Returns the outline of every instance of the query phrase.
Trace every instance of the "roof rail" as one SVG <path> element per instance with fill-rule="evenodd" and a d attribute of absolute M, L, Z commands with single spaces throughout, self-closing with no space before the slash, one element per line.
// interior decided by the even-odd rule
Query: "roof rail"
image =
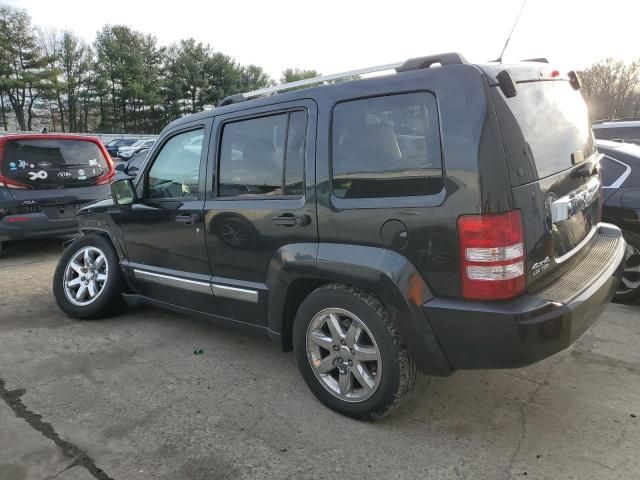
<path fill-rule="evenodd" d="M 440 54 L 413 58 L 406 61 L 399 67 L 395 69 L 398 73 L 402 72 L 428 68 L 438 64 L 441 66 L 447 66 L 451 65 L 464 64 L 468 63 L 466 59 L 461 54 L 453 52 L 448 52 Z"/>
<path fill-rule="evenodd" d="M 466 59 L 461 55 L 457 53 L 444 53 L 441 54 L 410 59 L 406 61 L 370 67 L 339 73 L 320 76 L 287 83 L 275 85 L 252 91 L 233 95 L 225 97 L 218 105 L 219 107 L 244 101 L 264 95 L 272 94 L 300 87 L 317 84 L 323 82 L 348 78 L 366 74 L 380 72 L 388 70 L 394 70 L 398 73 L 426 68 L 428 68 L 437 64 L 443 66 L 467 63 Z"/>
<path fill-rule="evenodd" d="M 548 59 L 547 59 L 543 57 L 538 57 L 540 58 L 533 58 L 520 60 L 521 62 L 525 62 L 544 63 L 549 63 Z"/>

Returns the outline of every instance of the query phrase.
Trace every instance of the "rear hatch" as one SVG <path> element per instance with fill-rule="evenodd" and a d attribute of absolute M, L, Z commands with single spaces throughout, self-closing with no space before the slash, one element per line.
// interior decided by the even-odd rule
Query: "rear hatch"
<path fill-rule="evenodd" d="M 101 147 L 91 139 L 37 138 L 11 138 L 6 141 L 0 165 L 0 170 L 3 177 L 13 184 L 32 190 L 63 189 L 92 186 L 98 184 L 106 183 L 113 173 L 113 168 L 110 162 L 105 156 Z"/>
<path fill-rule="evenodd" d="M 499 86 L 494 84 L 491 89 L 501 131 L 511 184 L 514 207 L 522 212 L 525 236 L 527 286 L 529 290 L 538 290 L 561 275 L 588 250 L 590 240 L 601 217 L 601 190 L 599 170 L 600 157 L 596 149 L 585 102 L 575 84 L 546 66 L 520 69 L 511 75 L 516 84 L 516 95 L 508 99 Z"/>

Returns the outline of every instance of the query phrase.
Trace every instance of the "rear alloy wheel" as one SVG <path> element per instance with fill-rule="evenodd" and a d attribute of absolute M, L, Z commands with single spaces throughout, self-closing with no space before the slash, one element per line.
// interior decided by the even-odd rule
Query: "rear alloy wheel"
<path fill-rule="evenodd" d="M 391 315 L 379 299 L 370 292 L 350 285 L 334 283 L 319 288 L 308 295 L 299 307 L 293 324 L 293 343 L 298 367 L 307 385 L 320 401 L 330 408 L 350 417 L 364 420 L 385 415 L 404 402 L 415 385 L 417 372 L 415 364 L 398 332 Z"/>
<path fill-rule="evenodd" d="M 616 291 L 615 300 L 624 303 L 633 301 L 640 298 L 640 238 L 636 235 L 627 232 L 623 232 L 625 239 L 627 243 L 621 280 Z"/>
<path fill-rule="evenodd" d="M 339 308 L 329 308 L 319 312 L 312 320 L 307 330 L 307 355 L 315 376 L 329 393 L 346 402 L 364 401 L 376 392 L 382 373 L 382 360 L 375 340 L 369 329 L 355 314 Z"/>
<path fill-rule="evenodd" d="M 124 304 L 121 295 L 124 285 L 123 279 L 119 267 L 118 257 L 110 241 L 102 236 L 93 234 L 80 237 L 65 249 L 57 265 L 54 276 L 53 290 L 56 301 L 61 310 L 71 317 L 87 319 L 101 317 L 117 310 Z"/>

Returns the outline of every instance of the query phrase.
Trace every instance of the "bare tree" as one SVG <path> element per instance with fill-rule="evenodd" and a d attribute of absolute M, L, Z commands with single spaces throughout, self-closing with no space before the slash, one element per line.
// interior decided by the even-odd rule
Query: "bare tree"
<path fill-rule="evenodd" d="M 640 59 L 628 64 L 612 58 L 605 59 L 578 73 L 582 79 L 583 91 L 591 109 L 591 114 L 594 119 L 610 119 L 622 117 L 626 115 L 631 116 L 637 114 L 640 106 Z"/>

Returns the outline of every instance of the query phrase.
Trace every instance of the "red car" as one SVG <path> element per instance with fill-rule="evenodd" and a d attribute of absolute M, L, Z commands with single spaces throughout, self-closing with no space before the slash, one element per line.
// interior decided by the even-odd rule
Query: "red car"
<path fill-rule="evenodd" d="M 75 135 L 19 134 L 0 137 L 0 254 L 3 242 L 25 238 L 52 236 L 73 233 L 77 231 L 76 208 L 89 202 L 110 196 L 109 184 L 115 174 L 113 163 L 103 144 L 97 138 Z"/>

